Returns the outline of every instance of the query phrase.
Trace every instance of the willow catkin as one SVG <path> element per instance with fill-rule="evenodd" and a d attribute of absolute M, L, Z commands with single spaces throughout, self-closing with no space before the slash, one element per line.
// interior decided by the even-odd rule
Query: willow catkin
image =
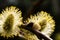
<path fill-rule="evenodd" d="M 31 22 L 35 23 L 33 25 L 33 29 L 39 30 L 46 35 L 50 36 L 53 32 L 54 31 L 55 21 L 53 19 L 47 12 L 41 11 L 42 12 L 38 12 L 37 15 L 31 16 L 33 15 L 29 16 L 31 17 L 26 20 L 27 24 L 29 24 Z"/>
<path fill-rule="evenodd" d="M 18 26 L 22 24 L 22 23 L 21 11 L 19 11 L 19 9 L 13 6 L 10 7 L 7 7 L 6 9 L 2 11 L 2 14 L 0 14 L 0 32 L 1 36 L 6 37 L 10 37 L 15 35 L 16 37 L 17 35 L 17 33 L 18 35 L 20 30 Z"/>

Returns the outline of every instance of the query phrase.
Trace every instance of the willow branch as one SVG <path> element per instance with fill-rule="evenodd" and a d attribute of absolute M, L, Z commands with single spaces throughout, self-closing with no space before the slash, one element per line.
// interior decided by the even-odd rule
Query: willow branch
<path fill-rule="evenodd" d="M 35 29 L 32 29 L 32 26 L 30 26 L 34 24 L 32 23 L 28 24 L 27 26 L 27 24 L 22 26 L 24 27 L 21 27 L 25 29 L 28 30 L 36 35 L 37 35 L 37 36 L 39 39 L 42 38 L 45 40 L 52 40 L 52 39 L 39 31 Z M 26 27 L 25 28 L 25 26 L 26 26 Z"/>

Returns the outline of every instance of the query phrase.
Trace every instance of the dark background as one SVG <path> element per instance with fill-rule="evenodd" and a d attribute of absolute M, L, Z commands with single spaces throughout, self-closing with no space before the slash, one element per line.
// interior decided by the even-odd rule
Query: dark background
<path fill-rule="evenodd" d="M 32 14 L 33 15 L 33 14 L 36 14 L 38 11 L 45 11 L 50 14 L 50 15 L 53 16 L 53 18 L 55 20 L 56 23 L 56 26 L 55 26 L 55 32 L 52 34 L 51 38 L 53 38 L 54 40 L 56 40 L 56 37 L 55 36 L 56 36 L 56 34 L 58 34 L 59 33 L 59 35 L 60 35 L 60 3 L 59 0 L 0 0 L 0 13 L 1 13 L 2 9 L 5 9 L 6 7 L 9 7 L 9 6 L 15 6 L 18 8 L 22 11 L 23 20 L 26 20 Z M 5 38 L 0 37 L 0 40 L 1 40 Z M 9 40 L 13 40 L 16 39 L 16 38 L 14 38 Z M 19 38 L 17 37 L 17 40 L 19 40 Z M 59 40 L 58 38 L 57 40 Z M 60 37 L 60 36 L 59 36 Z"/>

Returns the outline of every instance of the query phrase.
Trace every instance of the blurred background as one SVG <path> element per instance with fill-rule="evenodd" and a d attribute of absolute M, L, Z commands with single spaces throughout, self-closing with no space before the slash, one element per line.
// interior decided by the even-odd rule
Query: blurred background
<path fill-rule="evenodd" d="M 60 0 L 0 0 L 0 13 L 1 13 L 3 8 L 4 9 L 7 7 L 11 6 L 15 6 L 21 10 L 22 12 L 23 20 L 26 20 L 32 13 L 32 15 L 37 13 L 39 11 L 45 11 L 51 15 L 52 17 L 53 15 L 53 19 L 54 19 L 56 23 L 54 24 L 56 24 L 54 33 L 52 34 L 51 38 L 54 40 L 60 40 Z M 4 39 L 1 37 L 0 37 L 0 40 Z M 17 40 L 18 40 L 18 39 L 17 38 Z"/>

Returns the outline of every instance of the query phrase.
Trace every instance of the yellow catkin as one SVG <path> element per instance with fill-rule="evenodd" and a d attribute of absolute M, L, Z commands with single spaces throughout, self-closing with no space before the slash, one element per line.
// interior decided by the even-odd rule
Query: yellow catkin
<path fill-rule="evenodd" d="M 22 34 L 20 34 L 24 36 L 26 40 L 39 40 L 37 36 L 31 32 L 25 29 L 21 28 Z"/>
<path fill-rule="evenodd" d="M 13 38 L 14 34 L 16 37 L 18 35 L 20 30 L 18 26 L 22 25 L 23 24 L 22 21 L 22 17 L 21 16 L 22 12 L 20 11 L 19 10 L 19 9 L 13 6 L 9 7 L 8 6 L 5 10 L 4 9 L 0 15 L 0 33 L 1 35 L 0 36 L 7 37 L 7 38 L 12 36 Z M 5 28 L 5 26 L 6 26 L 6 27 Z"/>
<path fill-rule="evenodd" d="M 27 24 L 29 24 L 31 22 L 35 23 L 33 25 L 33 29 L 39 30 L 46 35 L 50 36 L 53 32 L 55 28 L 54 25 L 55 27 L 55 22 L 50 15 L 51 14 L 46 13 L 48 12 L 40 11 L 42 12 L 38 12 L 37 15 L 31 16 L 33 15 L 29 16 L 31 17 L 26 20 Z"/>

